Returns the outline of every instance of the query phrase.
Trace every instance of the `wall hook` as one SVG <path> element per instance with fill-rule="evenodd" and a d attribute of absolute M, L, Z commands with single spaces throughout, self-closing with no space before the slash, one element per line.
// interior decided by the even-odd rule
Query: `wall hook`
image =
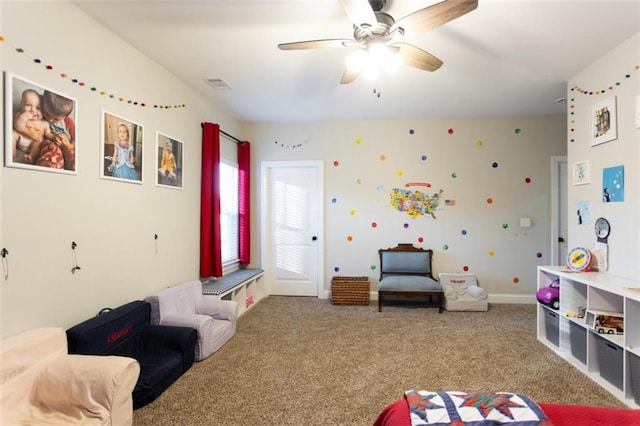
<path fill-rule="evenodd" d="M 76 250 L 75 249 L 77 246 L 76 242 L 74 240 L 71 245 L 72 250 Z"/>

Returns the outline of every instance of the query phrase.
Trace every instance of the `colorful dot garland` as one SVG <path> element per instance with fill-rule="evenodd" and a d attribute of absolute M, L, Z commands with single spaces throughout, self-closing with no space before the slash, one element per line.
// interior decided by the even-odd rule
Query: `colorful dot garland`
<path fill-rule="evenodd" d="M 569 90 L 577 92 L 584 95 L 598 95 L 608 92 L 606 91 L 611 91 L 622 84 L 621 81 L 617 81 L 609 85 L 605 88 L 597 90 L 592 90 L 584 89 L 577 85 L 575 85 Z M 625 79 L 629 79 L 631 77 L 631 73 L 626 73 L 624 76 Z M 633 70 L 636 71 L 640 70 L 640 65 L 636 65 Z"/>
<path fill-rule="evenodd" d="M 129 99 L 127 97 L 110 94 L 107 91 L 103 90 L 98 91 L 97 87 L 93 86 L 90 86 L 90 90 L 98 93 L 103 96 L 108 96 L 109 99 L 115 99 L 121 102 L 125 102 L 131 105 L 143 107 L 147 107 L 148 103 Z M 69 79 L 74 84 L 76 84 L 81 87 L 87 87 L 89 86 L 85 81 L 75 78 L 69 78 L 69 74 L 62 72 L 64 73 L 60 73 L 60 77 L 64 79 Z M 176 104 L 172 105 L 160 104 L 154 104 L 152 108 L 161 109 L 178 109 L 185 108 L 186 104 Z M 43 61 L 39 58 L 35 58 L 26 53 L 23 48 L 13 47 L 17 53 L 23 54 L 32 60 L 36 65 L 42 65 Z M 54 70 L 54 66 L 50 64 L 43 65 L 46 70 L 50 71 Z M 4 36 L 0 35 L 0 42 L 4 42 L 10 45 L 6 40 Z"/>

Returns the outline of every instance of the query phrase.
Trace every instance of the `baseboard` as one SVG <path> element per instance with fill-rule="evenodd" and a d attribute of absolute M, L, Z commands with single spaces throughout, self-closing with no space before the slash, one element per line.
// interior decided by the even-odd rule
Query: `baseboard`
<path fill-rule="evenodd" d="M 489 294 L 489 303 L 500 304 L 533 304 L 537 303 L 535 295 L 504 294 L 503 294 Z M 330 292 L 326 289 L 318 298 L 324 299 L 328 299 Z M 378 300 L 378 295 L 377 291 L 373 291 L 375 292 L 370 292 L 370 300 Z"/>

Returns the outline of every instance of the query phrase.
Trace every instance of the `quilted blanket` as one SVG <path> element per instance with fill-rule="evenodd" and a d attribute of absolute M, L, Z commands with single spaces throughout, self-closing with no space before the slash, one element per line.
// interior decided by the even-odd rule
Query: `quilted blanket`
<path fill-rule="evenodd" d="M 485 391 L 475 392 L 435 392 L 420 390 L 410 390 L 405 392 L 405 398 L 409 406 L 412 426 L 420 426 L 424 425 L 433 426 L 488 426 L 497 425 L 520 426 L 551 426 L 551 422 L 547 418 L 541 408 L 527 396 L 514 393 Z"/>

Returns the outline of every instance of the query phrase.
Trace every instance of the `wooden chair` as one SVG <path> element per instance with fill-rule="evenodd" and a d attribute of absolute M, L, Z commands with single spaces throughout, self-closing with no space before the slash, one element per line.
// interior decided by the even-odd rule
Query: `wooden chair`
<path fill-rule="evenodd" d="M 396 247 L 378 250 L 380 258 L 380 277 L 378 285 L 378 311 L 381 311 L 384 297 L 391 295 L 410 297 L 428 297 L 431 302 L 433 296 L 437 298 L 439 313 L 443 311 L 443 291 L 441 285 L 434 278 L 432 272 L 432 250 L 415 247 L 409 243 L 399 243 Z"/>

